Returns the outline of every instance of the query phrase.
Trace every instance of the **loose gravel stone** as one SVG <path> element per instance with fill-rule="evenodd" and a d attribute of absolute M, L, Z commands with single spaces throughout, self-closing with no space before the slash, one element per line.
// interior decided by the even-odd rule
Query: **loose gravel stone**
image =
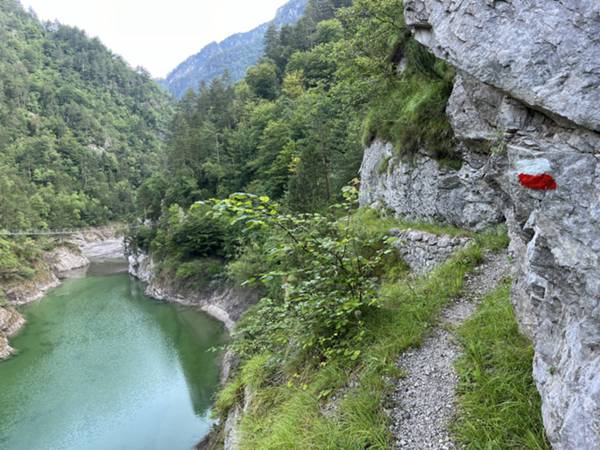
<path fill-rule="evenodd" d="M 407 351 L 399 359 L 396 365 L 408 375 L 396 381 L 395 391 L 392 395 L 391 428 L 397 449 L 423 450 L 428 449 L 454 449 L 458 447 L 453 441 L 448 427 L 456 412 L 456 389 L 458 378 L 454 368 L 454 363 L 460 354 L 460 348 L 451 329 L 461 324 L 472 315 L 481 299 L 495 288 L 508 273 L 509 267 L 506 251 L 499 254 L 487 254 L 486 261 L 467 277 L 463 290 L 464 295 L 443 311 L 440 325 L 431 332 L 421 347 Z"/>

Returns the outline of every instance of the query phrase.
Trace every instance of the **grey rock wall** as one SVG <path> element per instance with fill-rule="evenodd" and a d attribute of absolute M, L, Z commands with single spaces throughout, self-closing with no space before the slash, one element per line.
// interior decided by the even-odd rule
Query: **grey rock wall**
<path fill-rule="evenodd" d="M 600 447 L 600 317 L 598 313 L 600 294 L 598 283 L 600 276 L 599 246 L 600 242 L 600 196 L 598 155 L 593 149 L 600 149 L 600 135 L 581 129 L 566 129 L 531 111 L 526 126 L 507 138 L 505 159 L 499 164 L 498 182 L 508 197 L 506 211 L 516 267 L 513 300 L 518 317 L 525 331 L 533 338 L 535 346 L 534 376 L 543 399 L 544 420 L 550 438 L 555 448 L 576 449 L 594 449 Z M 517 167 L 520 161 L 547 159 L 559 188 L 554 191 L 537 191 L 525 188 L 518 183 Z"/>
<path fill-rule="evenodd" d="M 600 35 L 598 31 L 600 20 L 600 2 L 593 0 L 407 0 L 404 4 L 406 23 L 413 28 L 415 37 L 440 57 L 484 83 L 494 86 L 536 109 L 541 109 L 591 129 L 600 131 L 600 89 L 598 63 L 600 59 Z"/>
<path fill-rule="evenodd" d="M 45 254 L 45 260 L 54 270 L 56 275 L 60 277 L 62 273 L 86 267 L 91 263 L 87 258 L 79 252 L 65 246 L 60 246 Z"/>
<path fill-rule="evenodd" d="M 154 275 L 154 264 L 152 258 L 148 254 L 141 252 L 131 252 L 128 256 L 128 271 L 130 275 L 145 283 L 150 283 Z"/>
<path fill-rule="evenodd" d="M 460 70 L 448 109 L 448 113 L 456 135 L 464 147 L 464 153 L 478 159 L 485 155 L 486 181 L 503 208 L 509 228 L 514 266 L 513 303 L 523 330 L 532 338 L 535 346 L 534 377 L 542 397 L 544 424 L 555 449 L 597 450 L 600 445 L 600 177 L 600 119 L 600 1 L 516 0 L 511 1 L 473 0 L 407 0 L 404 5 L 407 22 L 413 28 L 416 38 Z M 519 177 L 526 166 L 540 166 L 556 181 L 556 189 L 538 190 L 523 185 Z"/>
<path fill-rule="evenodd" d="M 455 237 L 444 235 L 439 236 L 431 233 L 415 230 L 409 230 L 405 231 L 393 229 L 389 233 L 397 238 L 395 246 L 403 260 L 407 263 L 413 273 L 417 275 L 422 275 L 432 270 L 447 260 L 456 252 L 462 249 L 470 242 L 470 238 L 460 237 Z"/>
<path fill-rule="evenodd" d="M 486 167 L 476 158 L 472 158 L 465 162 L 460 170 L 451 169 L 423 154 L 419 154 L 403 159 L 396 155 L 392 144 L 376 140 L 365 152 L 361 170 L 360 205 L 390 209 L 396 214 L 405 218 L 418 221 L 440 222 L 467 228 L 480 229 L 502 221 L 502 210 L 494 194 L 484 180 L 486 176 Z"/>

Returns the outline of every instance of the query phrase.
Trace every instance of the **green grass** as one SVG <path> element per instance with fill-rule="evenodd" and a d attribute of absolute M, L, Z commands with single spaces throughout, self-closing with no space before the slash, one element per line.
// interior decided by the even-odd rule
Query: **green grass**
<path fill-rule="evenodd" d="M 382 215 L 379 211 L 372 208 L 364 207 L 355 212 L 352 217 L 352 221 L 355 225 L 357 230 L 374 234 L 384 235 L 388 233 L 390 229 L 396 228 L 402 230 L 409 230 L 413 229 L 428 232 L 437 235 L 461 236 L 468 237 L 474 237 L 475 233 L 456 227 L 448 225 L 442 225 L 431 222 L 422 222 L 404 220 L 394 217 L 392 214 Z"/>
<path fill-rule="evenodd" d="M 237 377 L 222 392 L 217 403 L 217 411 L 222 414 L 243 396 L 244 388 L 249 385 L 252 394 L 251 408 L 244 414 L 241 426 L 243 439 L 241 449 L 274 449 L 388 449 L 392 442 L 387 418 L 382 408 L 391 386 L 384 380 L 401 376 L 395 364 L 398 356 L 408 348 L 420 345 L 427 330 L 437 322 L 441 309 L 461 292 L 465 276 L 481 262 L 485 251 L 496 248 L 502 241 L 502 232 L 496 231 L 482 235 L 478 235 L 471 246 L 461 251 L 427 276 L 415 280 L 407 278 L 389 278 L 381 287 L 381 307 L 365 317 L 368 333 L 357 361 L 335 360 L 325 365 L 310 362 L 281 364 L 280 359 L 269 355 L 261 355 L 246 362 Z M 374 219 L 366 224 L 361 222 L 368 233 L 387 230 L 392 222 L 397 227 L 398 221 L 386 218 L 379 224 Z"/>
<path fill-rule="evenodd" d="M 401 78 L 392 83 L 381 98 L 374 100 L 365 120 L 363 134 L 363 144 L 368 146 L 374 138 L 380 138 L 392 143 L 398 155 L 410 155 L 423 150 L 434 158 L 447 161 L 452 160 L 450 167 L 460 167 L 460 157 L 456 152 L 453 132 L 445 112 L 447 103 L 453 87 L 452 73 L 442 77 L 425 75 L 418 71 L 407 71 Z"/>
<path fill-rule="evenodd" d="M 253 392 L 251 407 L 242 420 L 243 449 L 362 449 L 366 448 L 385 449 L 389 440 L 386 421 L 381 409 L 382 395 L 384 391 L 384 384 L 380 376 L 374 377 L 368 389 L 351 389 L 342 399 L 336 409 L 328 414 L 324 412 L 329 401 L 330 396 L 357 375 L 361 377 L 360 386 L 364 385 L 364 374 L 359 366 L 355 374 L 351 373 L 352 368 L 343 364 L 331 364 L 321 368 L 309 368 L 288 375 L 283 383 L 266 385 Z"/>
<path fill-rule="evenodd" d="M 527 338 L 520 334 L 509 298 L 510 292 L 509 282 L 505 283 L 486 298 L 474 316 L 459 329 L 459 337 L 465 353 L 456 366 L 460 377 L 459 388 L 460 415 L 454 426 L 456 439 L 470 449 L 550 449 L 544 433 L 540 410 L 540 399 L 532 377 L 532 366 L 533 350 Z"/>

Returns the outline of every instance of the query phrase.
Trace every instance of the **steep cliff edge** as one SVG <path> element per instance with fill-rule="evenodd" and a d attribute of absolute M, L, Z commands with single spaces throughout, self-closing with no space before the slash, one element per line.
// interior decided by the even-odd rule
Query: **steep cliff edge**
<path fill-rule="evenodd" d="M 600 109 L 600 4 L 593 1 L 467 1 L 409 0 L 404 2 L 406 20 L 417 40 L 457 68 L 457 78 L 447 111 L 466 164 L 458 173 L 449 174 L 424 158 L 417 158 L 417 165 L 406 169 L 386 156 L 385 144 L 376 142 L 367 152 L 363 166 L 363 203 L 379 202 L 402 215 L 474 227 L 496 220 L 496 212 L 501 210 L 509 228 L 514 266 L 513 303 L 523 330 L 533 339 L 535 347 L 534 376 L 543 400 L 544 421 L 551 444 L 558 449 L 596 449 L 600 447 L 600 266 Z M 420 167 L 427 168 L 431 180 L 414 178 Z M 416 190 L 418 202 L 396 201 L 411 197 Z M 374 154 L 384 155 L 371 162 Z"/>

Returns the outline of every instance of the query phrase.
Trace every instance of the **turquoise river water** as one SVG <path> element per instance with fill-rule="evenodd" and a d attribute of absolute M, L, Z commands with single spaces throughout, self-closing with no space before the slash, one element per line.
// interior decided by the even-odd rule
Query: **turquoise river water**
<path fill-rule="evenodd" d="M 10 360 L 0 363 L 0 450 L 189 450 L 206 435 L 211 424 L 210 407 L 218 383 L 219 373 L 217 354 L 209 350 L 223 343 L 227 336 L 221 324 L 202 313 L 174 305 L 156 302 L 145 297 L 141 285 L 124 274 L 105 276 L 90 276 L 68 280 L 41 300 L 22 309 L 28 323 L 11 344 L 20 352 Z"/>

